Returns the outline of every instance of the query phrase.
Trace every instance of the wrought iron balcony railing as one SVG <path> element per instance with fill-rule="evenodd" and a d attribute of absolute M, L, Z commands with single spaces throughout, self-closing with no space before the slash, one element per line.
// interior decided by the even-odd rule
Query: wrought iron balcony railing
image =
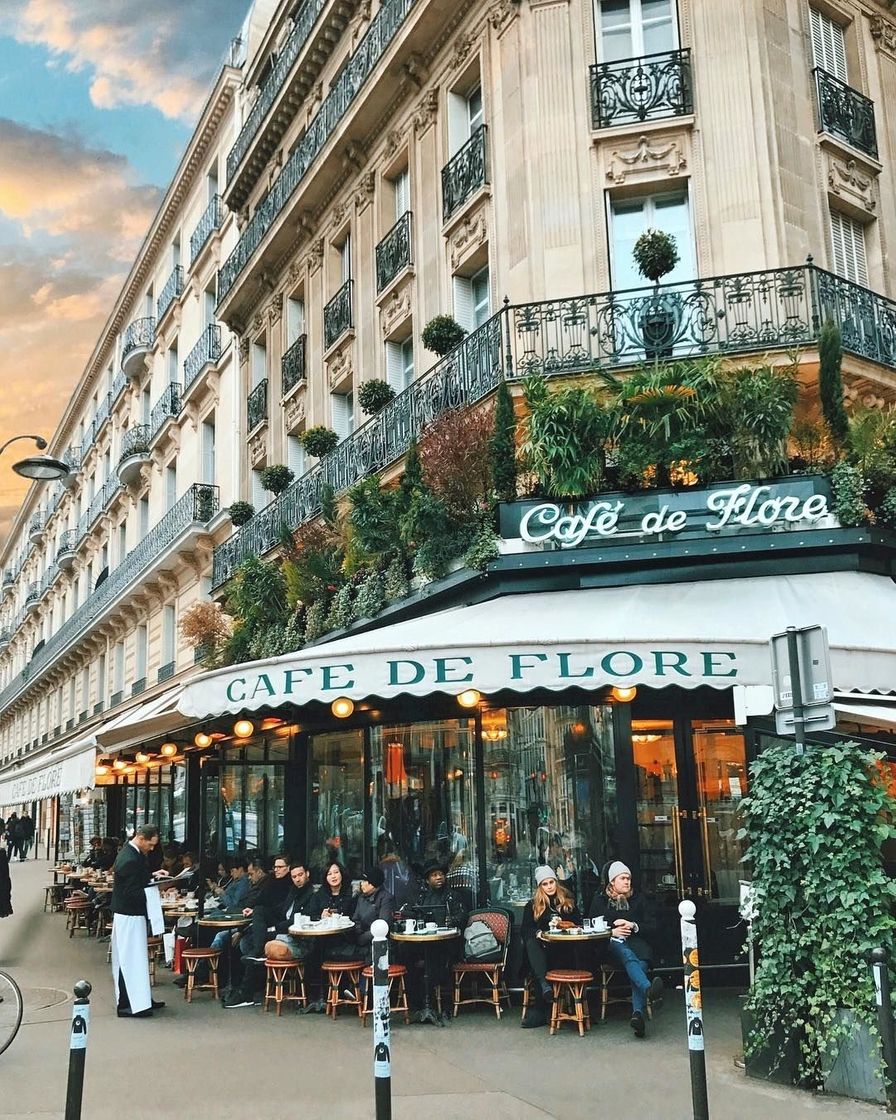
<path fill-rule="evenodd" d="M 157 301 L 156 310 L 157 320 L 161 320 L 172 303 L 179 297 L 183 290 L 184 270 L 181 265 L 176 265 L 162 289 Z"/>
<path fill-rule="evenodd" d="M 449 409 L 476 402 L 494 389 L 500 380 L 520 378 L 529 374 L 570 375 L 640 364 L 651 349 L 658 356 L 732 355 L 811 344 L 828 318 L 840 327 L 844 350 L 896 370 L 896 303 L 809 263 L 798 267 L 710 278 L 661 287 L 578 296 L 507 307 L 496 314 L 325 457 L 214 551 L 212 582 L 215 588 L 227 582 L 245 558 L 264 555 L 278 544 L 284 526 L 293 531 L 319 513 L 322 489 L 329 485 L 338 494 L 365 477 L 396 462 L 431 421 Z"/>
<path fill-rule="evenodd" d="M 226 165 L 227 182 L 231 182 L 237 169 L 266 118 L 278 94 L 299 56 L 327 0 L 306 0 L 269 74 L 261 86 L 258 98 L 247 117 L 233 146 L 227 156 Z"/>
<path fill-rule="evenodd" d="M 95 441 L 96 437 L 102 426 L 110 416 L 112 401 L 111 394 L 107 392 L 98 402 L 97 408 L 92 425 L 93 433 L 92 441 Z"/>
<path fill-rule="evenodd" d="M 872 100 L 824 70 L 817 67 L 813 70 L 816 86 L 819 131 L 825 131 L 874 158 L 878 158 L 874 105 Z"/>
<path fill-rule="evenodd" d="M 221 354 L 221 329 L 219 324 L 208 324 L 204 329 L 198 341 L 188 354 L 184 362 L 184 393 L 189 388 L 205 366 L 217 362 Z"/>
<path fill-rule="evenodd" d="M 691 114 L 694 110 L 690 49 L 657 53 L 643 57 L 596 64 L 590 67 L 592 127 L 598 129 L 635 122 L 641 122 Z"/>
<path fill-rule="evenodd" d="M 3 569 L 2 586 L 4 590 L 14 585 L 17 573 L 11 568 Z"/>
<path fill-rule="evenodd" d="M 353 326 L 352 307 L 352 280 L 347 280 L 332 298 L 324 307 L 323 313 L 324 329 L 324 350 L 329 349 L 339 338 L 342 334 Z"/>
<path fill-rule="evenodd" d="M 283 355 L 281 362 L 281 382 L 282 394 L 286 394 L 300 382 L 304 382 L 306 378 L 306 351 L 307 335 L 302 333 L 290 346 Z"/>
<path fill-rule="evenodd" d="M 157 683 L 162 683 L 172 678 L 174 675 L 176 668 L 176 661 L 171 661 L 159 667 L 157 674 Z"/>
<path fill-rule="evenodd" d="M 78 541 L 76 529 L 69 529 L 62 532 L 58 538 L 55 557 L 57 564 L 60 556 L 72 553 L 76 550 Z"/>
<path fill-rule="evenodd" d="M 134 425 L 123 434 L 119 459 L 119 463 L 134 455 L 143 454 L 149 454 L 150 448 L 150 430 L 148 425 Z"/>
<path fill-rule="evenodd" d="M 401 271 L 412 264 L 412 237 L 411 228 L 412 214 L 407 210 L 376 247 L 376 271 L 377 293 L 381 292 Z"/>
<path fill-rule="evenodd" d="M 171 381 L 152 409 L 150 416 L 150 440 L 154 440 L 168 420 L 178 416 L 182 408 L 181 395 L 181 388 L 179 384 Z"/>
<path fill-rule="evenodd" d="M 287 161 L 267 196 L 245 228 L 236 246 L 218 272 L 218 298 L 223 300 L 323 148 L 373 72 L 417 0 L 384 0 L 351 57 L 340 73 L 292 155 Z"/>
<path fill-rule="evenodd" d="M 247 399 L 247 419 L 248 431 L 252 431 L 268 418 L 268 379 L 265 378 L 249 392 Z"/>
<path fill-rule="evenodd" d="M 62 458 L 72 473 L 77 472 L 81 464 L 81 445 L 72 445 L 63 453 Z"/>
<path fill-rule="evenodd" d="M 42 538 L 47 519 L 47 515 L 45 509 L 39 509 L 30 517 L 28 531 L 29 539 Z"/>
<path fill-rule="evenodd" d="M 145 350 L 150 348 L 154 345 L 155 337 L 156 320 L 152 317 L 144 317 L 133 321 L 126 329 L 122 337 L 122 347 L 121 358 L 123 365 L 131 353 L 136 350 Z"/>
<path fill-rule="evenodd" d="M 121 396 L 127 385 L 127 378 L 123 371 L 119 370 L 112 382 L 110 397 L 110 402 L 113 406 Z"/>
<path fill-rule="evenodd" d="M 220 228 L 223 220 L 223 204 L 220 196 L 216 194 L 210 201 L 190 238 L 190 266 L 193 264 L 214 231 Z"/>
<path fill-rule="evenodd" d="M 477 190 L 488 182 L 487 151 L 486 147 L 487 129 L 485 125 L 481 125 L 472 134 L 470 138 L 441 170 L 443 221 L 447 221 Z"/>
<path fill-rule="evenodd" d="M 40 581 L 33 581 L 27 585 L 24 603 L 26 607 L 38 603 L 40 596 Z"/>
<path fill-rule="evenodd" d="M 192 486 L 165 514 L 128 554 L 125 559 L 94 591 L 72 615 L 31 658 L 27 668 L 17 675 L 0 693 L 1 712 L 60 655 L 83 636 L 90 626 L 162 556 L 188 527 L 195 524 L 206 526 L 219 510 L 219 495 L 217 486 L 198 484 Z"/>

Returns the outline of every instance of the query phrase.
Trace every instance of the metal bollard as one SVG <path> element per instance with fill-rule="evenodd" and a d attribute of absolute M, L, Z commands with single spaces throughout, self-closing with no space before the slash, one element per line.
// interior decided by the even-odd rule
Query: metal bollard
<path fill-rule="evenodd" d="M 372 923 L 371 930 L 373 937 L 372 951 L 373 983 L 372 1006 L 373 1014 L 374 1066 L 376 1120 L 391 1120 L 391 1087 L 390 1012 L 388 969 L 389 965 L 388 942 L 389 927 L 386 921 L 378 920 Z"/>
<path fill-rule="evenodd" d="M 85 980 L 80 980 L 73 987 L 75 998 L 72 1008 L 72 1022 L 70 1038 L 70 1052 L 65 1114 L 65 1120 L 80 1120 L 81 1114 L 84 1074 L 90 1009 L 89 998 L 92 988 L 91 984 Z"/>
<path fill-rule="evenodd" d="M 885 949 L 876 947 L 871 954 L 878 1014 L 878 1024 L 881 1038 L 885 1075 L 885 1087 L 889 1112 L 896 1112 L 896 1028 L 894 1022 L 889 979 Z"/>
<path fill-rule="evenodd" d="M 696 907 L 692 901 L 682 901 L 679 906 L 681 939 L 684 969 L 684 988 L 688 1047 L 689 1053 L 693 1112 L 694 1120 L 709 1120 L 708 1098 L 706 1078 L 702 1008 L 702 988 L 699 967 L 699 955 L 695 917 Z"/>

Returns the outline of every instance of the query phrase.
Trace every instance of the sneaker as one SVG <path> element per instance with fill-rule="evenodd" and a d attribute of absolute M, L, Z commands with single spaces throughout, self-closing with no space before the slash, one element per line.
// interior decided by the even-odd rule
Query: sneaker
<path fill-rule="evenodd" d="M 661 977 L 655 976 L 652 981 L 648 993 L 648 998 L 651 1003 L 659 1001 L 664 996 L 664 985 Z"/>
<path fill-rule="evenodd" d="M 646 1026 L 643 1013 L 639 1012 L 634 1012 L 631 1017 L 630 1024 L 636 1038 L 645 1038 Z"/>
<path fill-rule="evenodd" d="M 251 998 L 245 998 L 238 994 L 228 998 L 223 1005 L 225 1009 L 232 1009 L 256 1006 L 256 1001 Z"/>
<path fill-rule="evenodd" d="M 342 998 L 348 1000 L 355 1001 L 359 998 L 357 994 L 353 989 L 344 988 L 341 993 Z"/>

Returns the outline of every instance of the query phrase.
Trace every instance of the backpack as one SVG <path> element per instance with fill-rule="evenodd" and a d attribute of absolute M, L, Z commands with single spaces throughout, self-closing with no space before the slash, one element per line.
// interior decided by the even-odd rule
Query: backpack
<path fill-rule="evenodd" d="M 491 963 L 500 961 L 502 954 L 501 946 L 490 927 L 484 922 L 480 920 L 472 920 L 464 931 L 464 960 L 480 963 Z"/>

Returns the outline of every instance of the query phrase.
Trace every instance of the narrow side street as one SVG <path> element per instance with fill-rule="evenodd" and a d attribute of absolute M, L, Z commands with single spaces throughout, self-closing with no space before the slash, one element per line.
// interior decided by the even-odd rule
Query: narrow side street
<path fill-rule="evenodd" d="M 0 1119 L 64 1116 L 71 992 L 74 981 L 86 977 L 93 985 L 83 1116 L 92 1120 L 111 1120 L 208 1115 L 220 1120 L 249 1116 L 264 1120 L 300 1115 L 338 1120 L 366 1120 L 373 1116 L 372 1033 L 347 1012 L 336 1024 L 321 1016 L 267 1015 L 260 1008 L 224 1011 L 204 992 L 188 1007 L 163 968 L 154 996 L 167 1000 L 167 1008 L 151 1021 L 120 1021 L 115 1017 L 105 945 L 65 932 L 63 915 L 42 912 L 47 863 L 41 860 L 12 864 L 14 917 L 0 921 L 0 965 L 12 973 L 24 990 L 26 1010 L 23 1026 L 11 1048 L 0 1059 Z M 472 1116 L 498 1120 L 591 1120 L 596 1114 L 686 1120 L 692 1115 L 680 993 L 669 993 L 643 1044 L 635 1042 L 622 1015 L 596 1027 L 582 1040 L 569 1029 L 551 1039 L 546 1031 L 520 1031 L 518 1004 L 499 1024 L 485 1009 L 468 1011 L 447 1030 L 398 1025 L 393 1029 L 393 1114 L 397 1120 L 464 1120 Z M 705 1003 L 712 1120 L 798 1120 L 803 1117 L 882 1117 L 883 1109 L 833 1098 L 824 1099 L 746 1079 L 731 1062 L 740 1045 L 734 994 L 710 992 Z"/>

